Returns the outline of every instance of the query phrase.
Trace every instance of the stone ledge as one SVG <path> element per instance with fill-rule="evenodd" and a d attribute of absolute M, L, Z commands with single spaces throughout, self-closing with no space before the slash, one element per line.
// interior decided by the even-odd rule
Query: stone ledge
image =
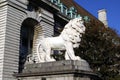
<path fill-rule="evenodd" d="M 34 72 L 50 72 L 61 71 L 65 71 L 68 70 L 66 71 L 76 70 L 91 71 L 91 70 L 88 63 L 84 60 L 80 61 L 76 60 L 75 61 L 71 60 L 66 60 L 62 61 L 48 62 L 43 63 L 29 64 L 25 65 L 25 67 L 23 71 L 23 73 Z"/>
<path fill-rule="evenodd" d="M 24 72 L 17 75 L 18 76 L 35 76 L 40 75 L 38 76 L 43 75 L 47 75 L 62 74 L 69 74 L 67 73 L 71 74 L 70 73 L 72 74 L 73 73 L 92 74 L 92 70 L 90 69 L 89 64 L 84 60 L 80 61 L 74 60 L 76 61 L 70 60 L 65 60 L 63 61 L 49 62 L 41 63 L 29 64 L 25 65 L 25 67 L 23 71 Z"/>
<path fill-rule="evenodd" d="M 86 79 L 84 80 L 89 80 L 91 79 L 90 78 L 94 80 L 101 80 L 99 76 L 97 74 L 93 73 L 93 72 L 90 68 L 88 63 L 84 60 L 80 61 L 76 60 L 75 61 L 71 60 L 65 60 L 63 61 L 47 62 L 43 63 L 39 63 L 29 64 L 25 65 L 25 67 L 22 73 L 20 73 L 14 74 L 15 77 L 22 78 L 19 80 L 30 80 L 28 79 L 33 80 L 30 78 L 35 78 L 35 80 L 38 79 L 36 80 L 41 80 L 42 77 L 51 78 L 50 80 L 53 80 L 53 78 L 61 78 L 60 79 L 64 76 L 62 75 L 66 76 L 66 78 L 71 78 L 71 77 L 74 78 L 70 80 L 75 80 L 73 79 L 78 77 L 81 78 L 85 77 L 88 78 L 90 79 Z M 70 77 L 68 75 L 72 75 Z M 63 80 L 67 80 L 69 79 L 65 79 Z M 58 79 L 54 79 L 56 80 Z M 79 80 L 81 80 L 80 78 Z"/>

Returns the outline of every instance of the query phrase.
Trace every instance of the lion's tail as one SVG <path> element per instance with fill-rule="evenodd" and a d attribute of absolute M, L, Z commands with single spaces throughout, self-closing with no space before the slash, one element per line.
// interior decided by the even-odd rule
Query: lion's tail
<path fill-rule="evenodd" d="M 41 42 L 40 41 L 37 47 L 37 52 L 38 62 L 40 62 L 41 58 L 40 60 L 40 55 L 41 51 L 40 53 L 41 46 Z"/>
<path fill-rule="evenodd" d="M 41 40 L 37 46 L 37 54 L 38 62 L 44 62 L 45 53 L 42 47 L 42 43 Z"/>

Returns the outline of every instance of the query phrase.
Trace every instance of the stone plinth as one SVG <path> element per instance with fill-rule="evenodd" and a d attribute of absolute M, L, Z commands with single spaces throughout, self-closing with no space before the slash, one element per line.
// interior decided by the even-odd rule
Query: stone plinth
<path fill-rule="evenodd" d="M 93 73 L 88 64 L 86 61 L 78 61 L 67 60 L 63 61 L 49 62 L 44 63 L 28 64 L 25 66 L 25 68 L 22 73 L 16 74 L 15 77 L 16 75 L 19 79 L 20 80 L 91 80 L 92 77 L 96 77 L 97 76 Z"/>

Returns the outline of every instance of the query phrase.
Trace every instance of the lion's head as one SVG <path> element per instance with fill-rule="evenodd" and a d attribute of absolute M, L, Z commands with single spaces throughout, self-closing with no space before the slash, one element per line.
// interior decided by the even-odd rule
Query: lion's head
<path fill-rule="evenodd" d="M 78 47 L 81 40 L 82 34 L 86 33 L 85 32 L 85 28 L 86 29 L 84 25 L 84 23 L 82 19 L 83 18 L 77 18 L 70 20 L 68 24 L 66 24 L 66 25 L 61 34 L 61 35 L 65 41 L 67 41 L 72 42 L 74 47 Z"/>

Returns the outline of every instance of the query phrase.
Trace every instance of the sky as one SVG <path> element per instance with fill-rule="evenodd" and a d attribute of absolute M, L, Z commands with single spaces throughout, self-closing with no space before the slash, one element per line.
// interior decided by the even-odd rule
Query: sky
<path fill-rule="evenodd" d="M 102 9 L 106 9 L 107 13 L 108 26 L 116 30 L 119 35 L 120 35 L 120 0 L 74 0 L 85 9 L 91 13 L 93 15 L 98 18 L 98 13 L 97 15 L 98 11 L 98 10 Z"/>

